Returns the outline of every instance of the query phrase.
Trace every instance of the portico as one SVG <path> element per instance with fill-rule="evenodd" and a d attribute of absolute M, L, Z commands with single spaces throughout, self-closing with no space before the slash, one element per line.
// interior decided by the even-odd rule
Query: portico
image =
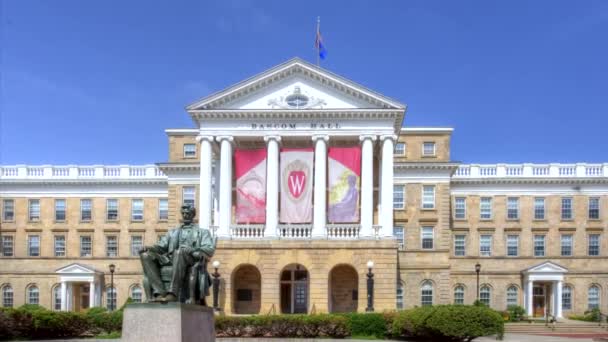
<path fill-rule="evenodd" d="M 562 291 L 564 279 L 564 274 L 568 272 L 565 268 L 551 262 L 545 262 L 536 266 L 530 268 L 523 271 L 524 279 L 524 299 L 526 312 L 529 317 L 543 317 L 552 316 L 556 318 L 562 318 Z"/>
<path fill-rule="evenodd" d="M 61 311 L 79 311 L 93 307 L 100 306 L 101 302 L 103 281 L 103 273 L 85 265 L 74 263 L 59 269 L 55 272 L 59 277 L 61 291 L 60 289 Z"/>
<path fill-rule="evenodd" d="M 393 221 L 393 152 L 396 136 L 401 127 L 406 106 L 299 59 L 293 59 L 248 80 L 192 104 L 187 109 L 199 128 L 198 142 L 200 146 L 199 218 L 201 227 L 212 227 L 220 238 L 243 239 L 251 238 L 310 239 L 354 239 L 391 238 Z M 357 222 L 339 223 L 328 223 L 328 148 L 337 146 L 361 148 L 359 193 Z M 283 148 L 310 148 L 315 154 L 311 177 L 307 182 L 312 185 L 312 219 L 308 222 L 280 222 L 280 154 Z M 235 148 L 266 149 L 265 178 L 265 221 L 261 223 L 237 223 L 234 216 L 235 180 Z"/>

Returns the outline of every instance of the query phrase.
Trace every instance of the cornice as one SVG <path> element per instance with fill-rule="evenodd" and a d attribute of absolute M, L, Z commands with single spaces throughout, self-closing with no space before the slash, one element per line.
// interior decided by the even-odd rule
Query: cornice
<path fill-rule="evenodd" d="M 197 171 L 201 168 L 199 163 L 157 163 L 158 168 L 166 174 L 170 172 L 178 172 Z"/>
<path fill-rule="evenodd" d="M 18 185 L 28 184 L 47 185 L 106 185 L 115 184 L 119 185 L 130 184 L 134 185 L 137 184 L 147 185 L 154 184 L 167 184 L 167 178 L 139 179 L 103 179 L 98 179 L 1 179 L 0 184 L 5 184 L 9 185 L 13 184 Z"/>
<path fill-rule="evenodd" d="M 410 162 L 404 163 L 394 162 L 394 169 L 397 170 L 420 169 L 427 169 L 444 170 L 455 171 L 461 163 L 451 162 L 447 162 L 443 163 L 439 162 Z"/>
<path fill-rule="evenodd" d="M 474 178 L 470 179 L 452 178 L 451 183 L 457 185 L 464 184 L 541 184 L 608 184 L 608 178 L 543 178 Z"/>

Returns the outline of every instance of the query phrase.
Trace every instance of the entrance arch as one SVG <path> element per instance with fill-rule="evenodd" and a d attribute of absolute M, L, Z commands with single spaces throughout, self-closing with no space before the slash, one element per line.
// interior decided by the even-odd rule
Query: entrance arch
<path fill-rule="evenodd" d="M 260 312 L 261 302 L 261 275 L 258 269 L 254 265 L 246 264 L 238 267 L 233 273 L 232 279 L 234 284 L 232 294 L 233 312 L 236 314 L 257 314 Z"/>
<path fill-rule="evenodd" d="M 309 291 L 309 273 L 305 267 L 299 264 L 292 264 L 285 267 L 282 271 L 280 277 L 280 294 L 281 312 L 286 314 L 295 313 L 308 313 Z"/>
<path fill-rule="evenodd" d="M 329 277 L 329 287 L 330 291 L 329 302 L 329 312 L 333 313 L 356 312 L 358 307 L 358 275 L 356 271 L 351 265 L 336 265 L 330 272 Z"/>

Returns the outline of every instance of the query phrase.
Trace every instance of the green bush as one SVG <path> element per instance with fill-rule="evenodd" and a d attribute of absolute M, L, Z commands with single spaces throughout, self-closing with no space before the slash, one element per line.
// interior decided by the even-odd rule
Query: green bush
<path fill-rule="evenodd" d="M 516 305 L 512 305 L 507 308 L 508 317 L 510 322 L 518 322 L 523 320 L 526 315 L 526 312 L 524 308 L 520 306 Z"/>
<path fill-rule="evenodd" d="M 394 319 L 391 329 L 391 335 L 395 337 L 418 338 L 438 340 L 470 341 L 477 337 L 491 335 L 496 335 L 501 339 L 504 333 L 504 324 L 503 319 L 500 314 L 484 305 L 478 306 L 452 305 L 441 305 L 437 306 L 426 306 L 403 311 L 397 314 Z"/>
<path fill-rule="evenodd" d="M 353 313 L 351 314 L 343 314 L 347 319 L 347 324 L 352 337 L 372 337 L 380 339 L 384 338 L 388 332 L 388 315 L 377 313 L 371 313 L 361 314 Z"/>
<path fill-rule="evenodd" d="M 86 317 L 90 323 L 92 332 L 95 334 L 98 334 L 103 332 L 108 333 L 122 330 L 122 316 L 123 312 L 122 309 L 110 312 L 104 308 L 100 307 L 95 307 L 86 311 L 85 314 Z"/>
<path fill-rule="evenodd" d="M 327 337 L 342 338 L 349 335 L 349 331 L 346 318 L 338 315 L 322 314 L 316 314 L 314 315 L 287 315 L 253 316 L 238 317 L 232 316 L 224 316 L 216 317 L 215 327 L 217 336 L 228 337 L 280 337 L 284 338 L 293 337 L 304 337 L 308 338 L 321 337 Z"/>
<path fill-rule="evenodd" d="M 596 308 L 585 312 L 584 315 L 572 315 L 568 317 L 570 319 L 583 321 L 590 322 L 599 322 L 601 318 L 600 310 Z"/>

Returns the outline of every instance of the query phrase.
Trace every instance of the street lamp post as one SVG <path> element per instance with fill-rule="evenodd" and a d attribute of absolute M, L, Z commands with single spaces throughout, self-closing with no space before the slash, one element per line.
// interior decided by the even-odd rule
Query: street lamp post
<path fill-rule="evenodd" d="M 369 312 L 373 312 L 374 310 L 373 306 L 374 278 L 373 280 L 374 274 L 372 273 L 372 269 L 375 263 L 371 260 L 367 262 L 368 273 L 367 274 L 367 306 L 366 311 Z"/>
<path fill-rule="evenodd" d="M 480 275 L 481 265 L 478 263 L 476 263 L 475 268 L 475 270 L 477 278 L 477 284 L 476 289 L 477 297 L 476 297 L 478 302 L 479 301 L 480 289 Z"/>
<path fill-rule="evenodd" d="M 212 273 L 213 279 L 213 305 L 214 311 L 218 312 L 220 311 L 219 302 L 219 296 L 220 278 L 219 280 L 220 275 L 218 271 L 219 265 L 220 267 L 220 263 L 217 259 L 212 264 L 215 270 L 213 274 Z"/>
<path fill-rule="evenodd" d="M 110 302 L 110 311 L 112 311 L 114 310 L 115 292 L 113 279 L 113 275 L 115 271 L 115 265 L 110 263 L 109 268 L 111 276 L 111 280 L 110 293 L 107 295 L 111 295 Z"/>

